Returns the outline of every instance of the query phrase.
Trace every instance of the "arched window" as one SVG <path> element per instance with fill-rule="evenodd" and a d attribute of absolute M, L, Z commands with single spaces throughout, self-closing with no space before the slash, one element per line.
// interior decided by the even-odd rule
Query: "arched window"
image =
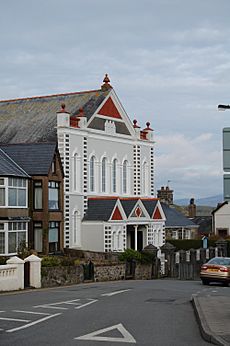
<path fill-rule="evenodd" d="M 101 173 L 101 180 L 102 192 L 106 192 L 106 160 L 105 156 L 102 160 L 102 164 L 101 168 L 102 166 Z"/>
<path fill-rule="evenodd" d="M 116 193 L 117 191 L 117 159 L 114 159 L 112 165 L 112 192 Z"/>
<path fill-rule="evenodd" d="M 90 190 L 91 192 L 95 191 L 95 158 L 93 155 L 90 160 L 90 178 L 89 176 L 90 184 Z"/>
<path fill-rule="evenodd" d="M 123 193 L 125 193 L 126 195 L 127 191 L 127 171 L 128 163 L 126 159 L 123 164 L 123 173 L 122 177 Z"/>

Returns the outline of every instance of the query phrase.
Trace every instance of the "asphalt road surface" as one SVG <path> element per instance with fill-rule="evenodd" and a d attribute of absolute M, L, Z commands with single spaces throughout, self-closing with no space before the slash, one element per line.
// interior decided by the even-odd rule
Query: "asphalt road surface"
<path fill-rule="evenodd" d="M 5 346 L 12 345 L 29 346 L 45 345 L 92 346 L 104 346 L 108 345 L 115 346 L 130 344 L 143 346 L 147 345 L 156 346 L 198 346 L 211 345 L 202 339 L 190 300 L 193 294 L 208 295 L 217 294 L 224 290 L 226 294 L 230 296 L 230 288 L 225 288 L 221 286 L 202 286 L 199 281 L 183 281 L 165 280 L 137 281 L 125 281 L 102 283 L 84 284 L 58 288 L 24 291 L 20 293 L 0 294 L 0 345 Z"/>

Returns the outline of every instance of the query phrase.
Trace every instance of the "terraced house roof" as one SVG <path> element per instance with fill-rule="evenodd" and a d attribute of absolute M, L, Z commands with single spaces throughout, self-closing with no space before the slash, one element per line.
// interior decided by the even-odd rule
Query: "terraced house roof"
<path fill-rule="evenodd" d="M 47 175 L 51 166 L 54 156 L 56 148 L 56 143 L 33 143 L 35 144 L 29 143 L 31 144 L 0 145 L 0 150 L 4 151 L 4 153 L 8 155 L 12 160 L 26 172 L 30 175 Z"/>
<path fill-rule="evenodd" d="M 65 103 L 66 109 L 71 115 L 75 115 L 79 113 L 79 109 L 83 107 L 84 113 L 88 120 L 89 120 L 99 106 L 110 92 L 110 90 L 100 90 L 87 91 L 36 97 L 18 99 L 12 100 L 0 101 L 0 144 L 19 143 L 46 142 L 56 142 L 56 134 L 57 118 L 56 114 L 60 109 L 62 103 Z"/>
<path fill-rule="evenodd" d="M 1 149 L 0 150 L 0 176 L 10 176 L 27 178 L 30 176 L 20 167 Z"/>

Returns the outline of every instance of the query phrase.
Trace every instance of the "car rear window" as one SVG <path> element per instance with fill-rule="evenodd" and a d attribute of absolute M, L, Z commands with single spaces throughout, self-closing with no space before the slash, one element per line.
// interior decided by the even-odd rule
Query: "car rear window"
<path fill-rule="evenodd" d="M 212 264 L 225 265 L 230 265 L 230 258 L 215 258 L 211 259 L 209 262 L 208 260 L 208 264 Z"/>

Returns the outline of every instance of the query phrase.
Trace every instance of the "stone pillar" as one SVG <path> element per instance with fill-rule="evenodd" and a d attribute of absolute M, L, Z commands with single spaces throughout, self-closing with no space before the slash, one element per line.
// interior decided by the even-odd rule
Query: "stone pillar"
<path fill-rule="evenodd" d="M 41 286 L 41 259 L 33 254 L 25 258 L 25 262 L 30 262 L 30 286 L 36 288 L 40 288 Z"/>
<path fill-rule="evenodd" d="M 227 241 L 223 239 L 219 239 L 216 243 L 216 245 L 218 249 L 218 256 L 223 257 L 227 257 Z"/>
<path fill-rule="evenodd" d="M 166 273 L 165 274 L 170 277 L 174 277 L 174 271 L 175 257 L 174 255 L 175 247 L 171 244 L 167 242 L 160 248 L 163 254 L 164 253 L 165 255 L 166 264 L 165 269 Z"/>
<path fill-rule="evenodd" d="M 142 253 L 148 253 L 152 255 L 152 269 L 151 278 L 158 278 L 160 269 L 160 261 L 158 257 L 157 256 L 158 248 L 151 244 L 149 244 L 143 249 Z"/>
<path fill-rule="evenodd" d="M 16 256 L 13 257 L 7 260 L 7 264 L 11 264 L 16 266 L 17 268 L 17 283 L 18 283 L 17 287 L 19 287 L 16 289 L 24 289 L 24 260 L 23 260 Z"/>

